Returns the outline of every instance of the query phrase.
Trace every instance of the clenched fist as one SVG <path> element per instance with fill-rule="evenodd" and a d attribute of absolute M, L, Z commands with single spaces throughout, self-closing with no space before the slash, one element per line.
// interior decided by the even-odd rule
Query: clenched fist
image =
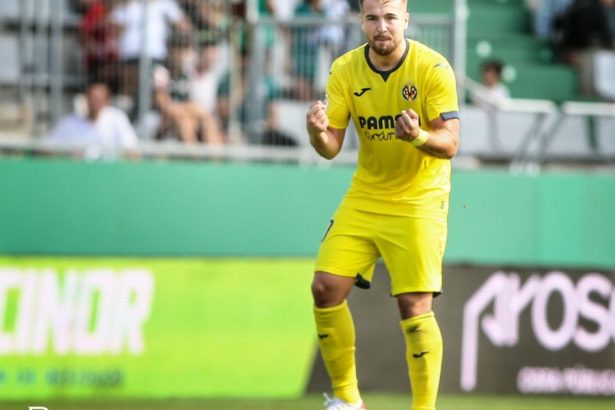
<path fill-rule="evenodd" d="M 310 136 L 317 135 L 327 130 L 329 122 L 326 112 L 325 104 L 321 101 L 316 101 L 310 105 L 309 109 L 306 116 L 306 122 L 307 130 Z"/>
<path fill-rule="evenodd" d="M 397 138 L 406 141 L 411 142 L 416 139 L 421 131 L 419 121 L 419 117 L 417 113 L 411 109 L 403 110 L 401 114 L 398 118 L 395 125 L 395 130 Z"/>

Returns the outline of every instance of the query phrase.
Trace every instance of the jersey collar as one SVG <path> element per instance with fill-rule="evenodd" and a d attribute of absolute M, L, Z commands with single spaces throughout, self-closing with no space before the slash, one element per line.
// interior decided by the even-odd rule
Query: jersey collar
<path fill-rule="evenodd" d="M 392 68 L 388 70 L 380 70 L 374 66 L 369 57 L 369 44 L 366 44 L 364 51 L 365 58 L 369 67 L 375 72 L 381 76 L 385 82 L 386 82 L 390 75 L 400 67 L 404 63 L 405 59 L 408 54 L 410 47 L 410 42 L 406 38 L 406 48 L 402 56 L 397 64 Z"/>

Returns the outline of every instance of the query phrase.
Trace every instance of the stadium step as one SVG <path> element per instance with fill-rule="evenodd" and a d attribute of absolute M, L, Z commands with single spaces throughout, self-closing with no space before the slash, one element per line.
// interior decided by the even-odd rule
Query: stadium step
<path fill-rule="evenodd" d="M 468 25 L 468 35 L 472 36 L 479 35 L 486 35 L 503 36 L 529 30 L 529 17 L 528 13 L 523 7 L 511 6 L 488 5 L 480 6 L 473 4 L 470 7 Z"/>
<path fill-rule="evenodd" d="M 520 35 L 492 36 L 482 35 L 480 36 L 470 36 L 467 40 L 467 49 L 469 56 L 474 55 L 482 57 L 489 57 L 490 54 L 496 53 L 506 55 L 517 61 L 547 61 L 551 55 L 549 45 L 537 40 L 532 35 Z"/>
<path fill-rule="evenodd" d="M 577 75 L 574 69 L 567 66 L 551 63 L 552 51 L 548 44 L 534 37 L 530 28 L 531 16 L 525 5 L 524 0 L 473 0 L 468 2 L 469 9 L 466 70 L 469 77 L 475 80 L 480 81 L 480 66 L 483 61 L 490 59 L 499 59 L 507 66 L 503 77 L 514 98 L 537 98 L 558 101 L 577 99 Z"/>
<path fill-rule="evenodd" d="M 558 102 L 576 99 L 577 91 L 576 87 L 577 81 L 577 75 L 574 69 L 564 65 L 532 63 L 528 64 L 512 64 L 508 67 L 514 71 L 515 78 L 509 84 L 513 96 L 519 98 L 528 98 L 549 99 Z"/>

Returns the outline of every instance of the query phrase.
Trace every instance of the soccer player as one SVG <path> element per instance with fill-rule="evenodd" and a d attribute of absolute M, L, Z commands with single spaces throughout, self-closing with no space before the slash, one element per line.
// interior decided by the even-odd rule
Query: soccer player
<path fill-rule="evenodd" d="M 341 56 L 333 62 L 327 84 L 327 102 L 317 101 L 312 103 L 306 116 L 306 124 L 312 146 L 323 158 L 332 159 L 340 152 L 349 118 L 353 120 L 360 139 L 358 166 L 351 183 L 326 232 L 318 253 L 312 285 L 315 319 L 321 353 L 331 381 L 334 395 L 324 403 L 327 410 L 358 410 L 366 408 L 359 392 L 355 366 L 355 335 L 353 322 L 346 299 L 353 285 L 365 286 L 371 281 L 376 261 L 382 256 L 390 274 L 392 295 L 396 296 L 401 316 L 401 327 L 406 343 L 406 357 L 413 394 L 412 410 L 435 410 L 442 360 L 442 337 L 432 309 L 433 296 L 441 292 L 442 260 L 446 242 L 448 203 L 450 188 L 451 158 L 456 154 L 459 140 L 459 118 L 454 72 L 444 57 L 422 44 L 403 37 L 409 21 L 406 0 L 361 0 L 361 26 L 368 43 Z"/>

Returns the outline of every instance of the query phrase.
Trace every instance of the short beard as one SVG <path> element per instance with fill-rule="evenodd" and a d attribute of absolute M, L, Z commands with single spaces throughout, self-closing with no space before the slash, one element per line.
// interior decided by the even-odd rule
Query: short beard
<path fill-rule="evenodd" d="M 390 46 L 388 45 L 384 47 L 379 46 L 375 45 L 377 44 L 376 40 L 372 40 L 368 42 L 368 43 L 371 49 L 377 54 L 384 57 L 389 55 L 395 50 L 396 50 L 399 45 L 399 42 L 395 43 L 395 42 L 390 43 Z"/>

